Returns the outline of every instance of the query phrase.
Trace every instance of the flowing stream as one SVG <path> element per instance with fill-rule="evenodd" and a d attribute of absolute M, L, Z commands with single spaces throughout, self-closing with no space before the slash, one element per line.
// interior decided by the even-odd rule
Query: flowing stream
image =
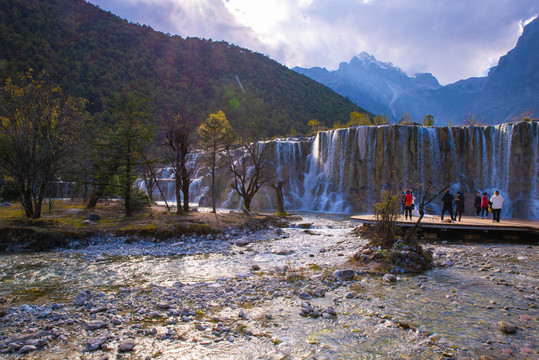
<path fill-rule="evenodd" d="M 442 242 L 424 244 L 433 250 L 438 267 L 421 275 L 403 276 L 393 285 L 376 276 L 360 275 L 353 281 L 326 283 L 323 279 L 355 252 L 365 241 L 351 234 L 351 229 L 358 224 L 342 219 L 304 214 L 303 219 L 284 229 L 268 229 L 252 232 L 235 230 L 222 239 L 186 238 L 170 243 L 137 242 L 128 244 L 122 239 L 96 239 L 92 245 L 43 253 L 1 254 L 0 296 L 10 299 L 8 314 L 0 324 L 0 340 L 37 329 L 51 329 L 59 333 L 44 347 L 28 353 L 15 352 L 0 354 L 0 358 L 56 359 L 63 358 L 97 359 L 112 358 L 120 341 L 127 337 L 134 338 L 137 344 L 133 352 L 123 353 L 122 358 L 193 359 L 418 359 L 445 358 L 468 359 L 488 355 L 496 359 L 530 359 L 538 357 L 539 319 L 538 302 L 539 286 L 537 245 L 477 244 Z M 94 306 L 107 303 L 106 319 L 119 316 L 126 321 L 117 326 L 106 324 L 109 346 L 93 351 L 85 351 L 87 338 L 98 335 L 101 330 L 89 331 L 82 326 L 101 317 L 101 313 L 91 311 L 89 306 L 77 308 L 72 305 L 73 300 L 83 289 L 92 289 Z M 314 318 L 300 316 L 302 291 L 322 287 L 324 295 L 307 300 L 315 308 L 334 308 L 338 316 Z M 152 320 L 148 309 L 165 300 L 181 309 L 188 307 L 201 316 L 179 320 L 171 315 Z M 506 334 L 497 328 L 501 320 L 518 327 L 515 334 Z M 244 331 L 236 332 L 221 329 L 239 325 Z"/>

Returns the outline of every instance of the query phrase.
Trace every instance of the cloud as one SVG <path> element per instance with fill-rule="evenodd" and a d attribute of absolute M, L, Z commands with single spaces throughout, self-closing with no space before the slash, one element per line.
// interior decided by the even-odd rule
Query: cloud
<path fill-rule="evenodd" d="M 233 0 L 89 0 L 133 22 L 148 24 L 157 30 L 186 37 L 190 36 L 222 40 L 263 53 L 290 67 L 298 65 L 306 67 L 321 66 L 335 70 L 340 62 L 347 61 L 364 50 L 380 60 L 393 63 L 411 74 L 420 71 L 432 72 L 443 84 L 474 76 L 482 76 L 501 56 L 514 47 L 524 25 L 539 12 L 539 3 L 535 0 L 436 0 L 275 0 L 269 1 Z"/>

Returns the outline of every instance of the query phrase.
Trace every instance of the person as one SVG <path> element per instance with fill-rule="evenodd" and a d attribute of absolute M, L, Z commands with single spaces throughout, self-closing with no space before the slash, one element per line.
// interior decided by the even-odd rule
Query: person
<path fill-rule="evenodd" d="M 453 201 L 454 197 L 449 191 L 449 189 L 446 189 L 444 194 L 442 197 L 442 203 L 443 203 L 441 215 L 441 221 L 443 221 L 445 212 L 448 211 L 452 220 L 454 220 L 453 211 Z"/>
<path fill-rule="evenodd" d="M 487 219 L 489 216 L 489 210 L 488 212 L 489 204 L 489 200 L 486 192 L 483 192 L 483 195 L 481 199 L 481 218 L 484 218 L 484 214 L 486 214 Z"/>
<path fill-rule="evenodd" d="M 462 214 L 464 213 L 464 207 L 465 209 L 464 203 L 465 199 L 464 194 L 460 191 L 458 191 L 456 196 L 455 203 L 455 221 L 458 215 L 458 221 L 461 221 Z"/>
<path fill-rule="evenodd" d="M 504 199 L 500 194 L 498 190 L 496 190 L 494 195 L 490 199 L 493 216 L 493 222 L 500 222 L 500 215 L 504 200 Z"/>
<path fill-rule="evenodd" d="M 413 201 L 413 197 L 410 191 L 408 190 L 405 195 L 405 201 L 404 205 L 405 213 L 405 219 L 407 219 L 409 215 L 411 221 L 412 219 L 412 211 L 413 205 L 412 207 Z"/>
<path fill-rule="evenodd" d="M 476 216 L 478 217 L 480 216 L 481 208 L 481 196 L 480 192 L 477 191 L 475 197 L 474 204 L 476 212 Z"/>

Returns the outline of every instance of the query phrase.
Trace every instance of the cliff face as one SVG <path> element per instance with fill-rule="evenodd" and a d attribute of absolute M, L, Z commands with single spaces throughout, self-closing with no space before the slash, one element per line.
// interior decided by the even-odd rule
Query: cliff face
<path fill-rule="evenodd" d="M 502 213 L 505 217 L 526 218 L 539 218 L 539 157 L 539 122 L 520 122 L 493 126 L 440 127 L 404 126 L 394 125 L 374 127 L 355 127 L 322 132 L 311 138 L 269 141 L 264 145 L 281 178 L 285 179 L 286 209 L 333 213 L 347 213 L 370 212 L 377 191 L 389 181 L 389 174 L 393 172 L 397 175 L 393 180 L 399 190 L 413 188 L 417 197 L 421 188 L 431 181 L 436 192 L 449 184 L 453 193 L 463 191 L 466 196 L 466 215 L 473 215 L 473 196 L 476 191 L 486 192 L 491 196 L 495 190 L 499 190 L 506 200 Z M 228 175 L 224 169 L 220 176 L 218 192 L 220 207 L 240 208 L 239 198 L 230 191 Z M 199 199 L 201 205 L 209 205 L 209 180 L 204 176 L 199 176 L 192 187 L 194 199 Z M 255 198 L 253 209 L 272 209 L 273 190 L 264 187 Z M 427 211 L 438 214 L 442 203 L 436 199 Z"/>

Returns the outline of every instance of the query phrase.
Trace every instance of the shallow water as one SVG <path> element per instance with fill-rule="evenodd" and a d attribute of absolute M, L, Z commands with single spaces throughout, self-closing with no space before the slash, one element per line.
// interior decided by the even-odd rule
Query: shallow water
<path fill-rule="evenodd" d="M 366 276 L 359 280 L 328 291 L 325 297 L 311 300 L 312 305 L 320 308 L 334 306 L 338 314 L 337 319 L 312 319 L 299 316 L 301 300 L 296 296 L 278 297 L 246 307 L 254 328 L 269 336 L 204 344 L 200 342 L 156 342 L 144 338 L 136 356 L 153 356 L 158 352 L 157 358 L 189 358 L 346 359 L 394 358 L 427 359 L 440 357 L 473 358 L 486 354 L 498 358 L 535 358 L 538 352 L 539 322 L 538 304 L 539 282 L 537 276 L 539 265 L 537 247 L 520 245 L 450 244 L 426 244 L 433 249 L 439 262 L 448 265 L 431 270 L 420 276 L 407 276 L 391 286 L 377 277 Z M 285 267 L 312 276 L 345 261 L 364 241 L 349 234 L 355 223 L 309 215 L 302 221 L 315 224 L 308 231 L 295 226 L 285 229 L 282 235 L 272 229 L 244 236 L 250 243 L 241 247 L 226 241 L 208 240 L 205 246 L 185 240 L 169 244 L 111 242 L 107 244 L 97 243 L 88 247 L 35 254 L 3 254 L 0 259 L 0 295 L 9 297 L 12 305 L 71 302 L 82 289 L 88 288 L 114 294 L 121 287 L 145 286 L 149 284 L 172 286 L 177 283 L 220 287 L 220 281 L 244 275 L 254 282 L 258 275 L 250 269 L 257 264 L 263 277 L 276 267 Z M 67 358 L 81 349 L 61 344 L 29 357 L 54 359 L 53 351 Z M 496 329 L 498 321 L 505 321 L 518 326 L 517 334 L 505 335 Z M 215 314 L 225 318 L 237 316 L 237 309 L 225 306 L 216 308 Z M 263 321 L 265 314 L 273 314 L 270 322 Z"/>

